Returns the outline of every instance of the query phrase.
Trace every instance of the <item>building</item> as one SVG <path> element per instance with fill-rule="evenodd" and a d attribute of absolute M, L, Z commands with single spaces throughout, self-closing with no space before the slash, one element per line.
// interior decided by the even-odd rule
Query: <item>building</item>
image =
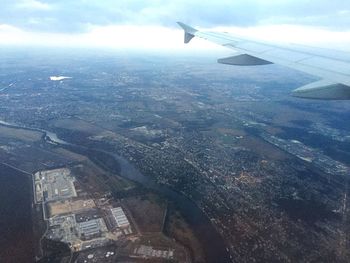
<path fill-rule="evenodd" d="M 125 228 L 130 226 L 130 224 L 124 212 L 121 207 L 116 207 L 118 208 L 112 208 L 111 211 L 114 218 L 118 227 L 121 228 Z"/>
<path fill-rule="evenodd" d="M 101 220 L 99 219 L 91 219 L 93 220 L 86 221 L 79 223 L 78 222 L 78 227 L 80 234 L 80 236 L 86 239 L 88 239 L 99 236 L 101 235 L 103 228 L 102 230 Z"/>

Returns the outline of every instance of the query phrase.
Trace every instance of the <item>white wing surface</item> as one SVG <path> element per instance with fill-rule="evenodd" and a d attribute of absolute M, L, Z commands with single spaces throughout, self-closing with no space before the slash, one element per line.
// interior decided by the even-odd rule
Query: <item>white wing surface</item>
<path fill-rule="evenodd" d="M 327 99 L 350 100 L 350 53 L 325 49 L 300 46 L 298 45 L 278 45 L 237 37 L 227 33 L 207 32 L 203 32 L 195 29 L 178 21 L 178 23 L 185 30 L 185 43 L 188 43 L 194 36 L 199 37 L 231 49 L 238 51 L 238 55 L 217 60 L 220 63 L 244 66 L 253 66 L 271 64 L 273 63 L 282 65 L 320 77 L 321 80 L 301 87 L 293 91 L 293 96 L 305 98 L 320 99 Z"/>

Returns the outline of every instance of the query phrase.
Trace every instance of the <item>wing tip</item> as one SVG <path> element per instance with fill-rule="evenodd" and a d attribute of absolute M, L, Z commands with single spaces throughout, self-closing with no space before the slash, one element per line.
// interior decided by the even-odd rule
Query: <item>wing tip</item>
<path fill-rule="evenodd" d="M 191 40 L 195 35 L 195 33 L 199 30 L 197 30 L 194 28 L 188 25 L 181 22 L 177 22 L 177 23 L 184 31 L 184 43 L 189 43 Z"/>
<path fill-rule="evenodd" d="M 184 31 L 191 34 L 196 34 L 194 33 L 198 31 L 198 30 L 182 22 L 178 21 L 179 22 L 176 22 Z"/>

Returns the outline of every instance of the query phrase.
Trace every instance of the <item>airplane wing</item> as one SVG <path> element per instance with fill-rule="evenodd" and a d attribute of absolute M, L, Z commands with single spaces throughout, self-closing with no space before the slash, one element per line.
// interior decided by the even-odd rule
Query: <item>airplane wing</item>
<path fill-rule="evenodd" d="M 278 45 L 237 37 L 227 33 L 207 32 L 202 32 L 183 23 L 177 22 L 185 31 L 184 43 L 189 43 L 194 36 L 199 37 L 231 49 L 238 51 L 237 55 L 226 58 L 219 59 L 217 62 L 230 65 L 249 66 L 264 65 L 273 63 L 282 65 L 320 77 L 322 79 L 312 83 L 296 89 L 292 93 L 293 96 L 304 98 L 319 99 L 327 99 L 350 100 L 350 53 L 325 49 L 308 47 L 296 45 Z"/>

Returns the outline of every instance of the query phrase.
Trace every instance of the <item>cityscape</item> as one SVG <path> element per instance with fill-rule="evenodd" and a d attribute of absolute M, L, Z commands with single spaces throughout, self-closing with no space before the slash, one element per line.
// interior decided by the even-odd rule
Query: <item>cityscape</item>
<path fill-rule="evenodd" d="M 162 54 L 148 54 L 140 58 L 139 54 L 59 52 L 54 50 L 49 58 L 37 51 L 25 58 L 13 52 L 10 56 L 0 55 L 6 63 L 0 74 L 0 166 L 31 180 L 27 188 L 32 190 L 29 222 L 33 225 L 27 233 L 32 245 L 32 257 L 39 262 L 198 262 L 349 262 L 349 238 L 348 177 L 350 170 L 350 125 L 345 121 L 350 117 L 349 105 L 345 102 L 306 101 L 289 97 L 289 91 L 310 81 L 312 77 L 274 65 L 251 68 L 216 65 L 212 54 L 178 57 Z"/>

